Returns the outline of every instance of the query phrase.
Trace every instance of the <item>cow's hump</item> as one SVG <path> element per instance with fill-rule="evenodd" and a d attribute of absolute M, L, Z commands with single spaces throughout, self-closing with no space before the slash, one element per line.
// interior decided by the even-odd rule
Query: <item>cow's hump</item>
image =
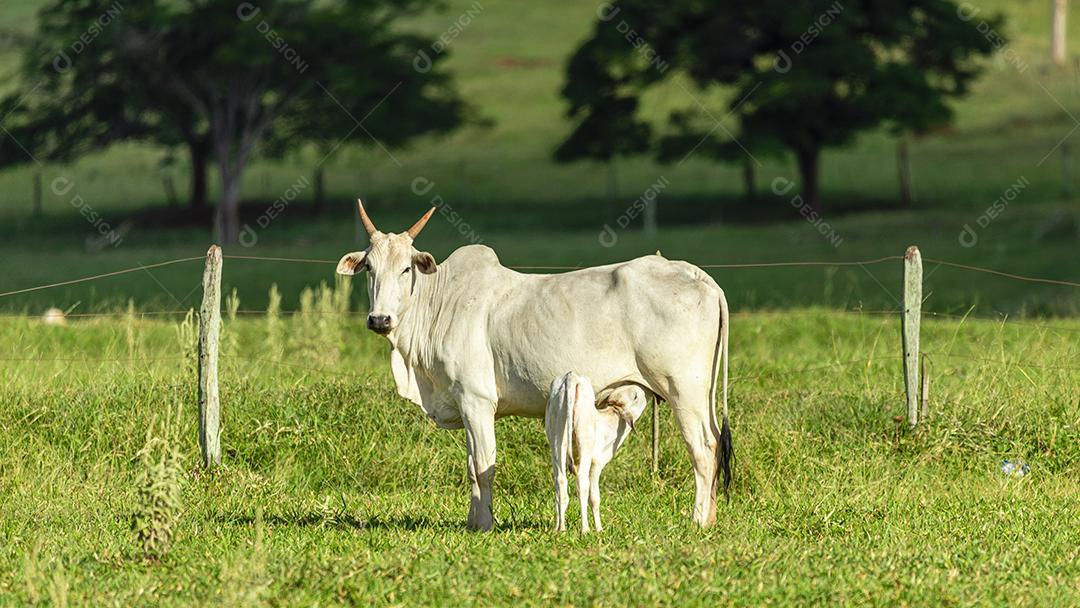
<path fill-rule="evenodd" d="M 496 253 L 488 246 L 480 244 L 476 244 L 459 247 L 446 259 L 444 263 L 459 265 L 457 264 L 467 265 L 475 267 L 480 266 L 499 266 L 500 262 Z"/>

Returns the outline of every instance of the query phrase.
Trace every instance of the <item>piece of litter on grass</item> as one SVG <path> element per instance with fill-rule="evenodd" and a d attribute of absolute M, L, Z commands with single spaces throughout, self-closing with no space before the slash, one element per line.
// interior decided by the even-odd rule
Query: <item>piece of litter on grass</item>
<path fill-rule="evenodd" d="M 1030 472 L 1030 466 L 1021 460 L 1011 460 L 1007 459 L 1002 461 L 1001 466 L 1002 475 L 1009 477 L 1024 477 Z"/>
<path fill-rule="evenodd" d="M 44 312 L 41 318 L 42 322 L 47 325 L 66 325 L 66 315 L 64 311 L 55 307 L 51 307 Z"/>

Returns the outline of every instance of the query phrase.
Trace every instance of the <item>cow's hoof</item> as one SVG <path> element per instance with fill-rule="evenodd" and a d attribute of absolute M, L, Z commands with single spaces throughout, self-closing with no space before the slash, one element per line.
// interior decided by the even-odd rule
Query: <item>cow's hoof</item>
<path fill-rule="evenodd" d="M 490 532 L 493 528 L 493 522 L 491 516 L 485 518 L 481 517 L 471 522 L 467 522 L 467 528 L 469 531 L 480 532 Z"/>

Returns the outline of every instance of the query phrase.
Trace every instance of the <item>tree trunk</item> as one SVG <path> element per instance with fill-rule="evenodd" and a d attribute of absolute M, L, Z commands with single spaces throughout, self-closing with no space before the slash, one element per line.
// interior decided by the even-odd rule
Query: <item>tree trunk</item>
<path fill-rule="evenodd" d="M 1054 64 L 1058 66 L 1064 66 L 1066 59 L 1066 28 L 1067 0 L 1051 0 L 1052 6 L 1051 39 L 1051 58 Z"/>
<path fill-rule="evenodd" d="M 613 157 L 608 159 L 606 163 L 607 173 L 607 182 L 606 186 L 607 192 L 605 208 L 606 219 L 610 221 L 616 217 L 617 202 L 616 201 L 618 194 L 617 174 L 615 162 L 615 158 Z"/>
<path fill-rule="evenodd" d="M 219 171 L 221 175 L 221 184 L 222 190 L 216 216 L 216 229 L 221 245 L 230 245 L 236 243 L 239 235 L 239 204 L 242 169 L 231 171 L 226 168 L 223 163 L 219 163 Z"/>
<path fill-rule="evenodd" d="M 801 195 L 805 204 L 809 205 L 814 211 L 820 213 L 819 189 L 818 180 L 820 152 L 820 148 L 802 148 L 796 150 L 796 154 L 801 182 Z"/>
<path fill-rule="evenodd" d="M 659 194 L 651 200 L 648 200 L 644 209 L 643 226 L 643 231 L 645 236 L 650 239 L 656 235 L 658 227 L 658 202 Z"/>
<path fill-rule="evenodd" d="M 321 164 L 315 167 L 313 176 L 314 186 L 314 204 L 319 213 L 323 210 L 325 203 L 324 172 L 323 166 Z"/>
<path fill-rule="evenodd" d="M 743 160 L 743 176 L 745 192 L 745 198 L 747 202 L 751 202 L 756 199 L 755 174 L 754 160 L 747 156 Z"/>
<path fill-rule="evenodd" d="M 905 207 L 910 207 L 912 203 L 911 170 L 909 152 L 909 139 L 906 135 L 902 135 L 899 140 L 897 146 L 897 158 L 901 205 Z"/>
<path fill-rule="evenodd" d="M 172 208 L 177 206 L 178 203 L 176 190 L 172 175 L 170 174 L 166 174 L 162 176 L 162 183 L 166 196 L 168 207 Z"/>
<path fill-rule="evenodd" d="M 189 150 L 192 174 L 190 207 L 194 209 L 202 209 L 206 207 L 208 190 L 207 169 L 209 161 L 210 145 L 208 139 L 204 138 L 189 142 Z"/>

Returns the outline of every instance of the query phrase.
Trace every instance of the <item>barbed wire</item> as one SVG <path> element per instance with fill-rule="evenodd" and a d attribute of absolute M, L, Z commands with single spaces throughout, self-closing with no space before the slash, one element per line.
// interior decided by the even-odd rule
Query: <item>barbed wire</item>
<path fill-rule="evenodd" d="M 179 263 L 205 259 L 204 256 L 194 256 L 192 257 L 182 258 L 146 265 L 142 265 L 130 268 L 75 279 L 0 293 L 0 297 L 5 297 L 13 295 L 73 284 L 126 274 Z"/>
<path fill-rule="evenodd" d="M 1022 321 L 1013 320 L 1008 318 L 980 316 L 976 315 L 963 315 L 931 311 L 923 311 L 921 315 L 925 316 L 962 320 L 970 320 L 986 321 L 998 323 L 1005 325 L 1013 325 L 1069 332 L 1080 332 L 1080 327 L 1065 327 L 1058 325 L 1051 325 Z"/>
<path fill-rule="evenodd" d="M 1080 287 L 1080 283 L 1062 280 L 1032 277 L 1005 272 L 987 268 L 963 264 L 930 258 L 922 258 L 926 262 L 933 263 L 967 270 L 991 274 L 1022 281 L 1041 283 L 1074 287 Z"/>
<path fill-rule="evenodd" d="M 1080 366 L 1069 366 L 1043 365 L 1024 363 L 1013 361 L 1005 361 L 981 357 L 949 353 L 923 352 L 932 358 L 937 357 L 960 359 L 993 364 L 1008 367 L 1012 366 L 1039 369 L 1045 369 L 1067 371 L 1080 371 Z"/>
<path fill-rule="evenodd" d="M 222 255 L 223 259 L 251 260 L 258 261 L 272 261 L 298 263 L 338 264 L 337 261 L 303 258 L 268 257 L 260 256 L 228 255 Z"/>
<path fill-rule="evenodd" d="M 699 268 L 730 269 L 792 267 L 823 266 L 829 267 L 852 266 L 862 266 L 903 259 L 903 256 L 893 255 L 873 259 L 857 261 L 809 261 L 709 264 L 698 264 Z M 58 282 L 19 289 L 0 293 L 0 298 L 30 292 L 74 284 L 191 261 L 204 260 L 204 256 L 192 256 L 145 265 Z M 927 262 L 996 275 L 1017 280 L 1065 286 L 1080 287 L 1080 283 L 1056 279 L 1032 277 L 986 268 L 930 258 L 923 258 Z M 240 260 L 322 264 L 336 264 L 336 261 L 318 259 L 239 255 L 224 255 L 223 258 Z M 582 266 L 509 266 L 509 268 L 523 270 L 581 270 Z"/>
<path fill-rule="evenodd" d="M 850 309 L 825 309 L 791 310 L 778 309 L 739 311 L 732 312 L 731 316 L 737 318 L 764 316 L 825 316 L 836 314 L 879 316 L 887 316 L 900 315 L 903 311 L 899 309 L 883 310 L 872 310 L 857 308 Z M 922 317 L 926 317 L 965 321 L 972 320 L 1066 332 L 1080 333 L 1080 327 L 1068 327 L 1017 320 L 1006 317 L 994 317 L 978 315 L 965 315 L 934 311 L 922 311 Z M 157 311 L 126 311 L 122 310 L 96 313 L 63 313 L 62 318 L 90 319 L 95 318 L 123 319 L 127 317 L 176 316 L 198 313 L 195 308 Z M 367 311 L 357 310 L 336 311 L 318 310 L 286 310 L 272 311 L 261 309 L 241 309 L 232 312 L 241 316 L 268 316 L 275 315 L 283 317 L 310 316 L 329 316 L 350 317 L 366 315 Z M 42 321 L 47 318 L 47 314 L 19 313 L 0 313 L 0 318 L 10 318 Z M 223 308 L 222 313 L 227 315 L 229 311 Z"/>
<path fill-rule="evenodd" d="M 770 377 L 779 377 L 844 368 L 860 364 L 868 366 L 872 363 L 901 360 L 903 355 L 877 355 L 828 364 L 789 369 L 768 370 L 749 375 L 733 374 L 730 380 L 732 384 Z M 0 357 L 1 362 L 56 363 L 130 363 L 187 360 L 189 356 L 177 355 L 175 356 L 86 358 L 66 357 L 54 358 L 32 357 L 19 358 L 13 357 Z M 301 371 L 333 376 L 367 380 L 371 379 L 371 375 L 335 368 L 307 366 L 277 359 L 232 354 L 223 359 L 224 363 L 235 360 L 267 364 Z M 940 357 L 982 363 L 988 366 L 1015 367 L 1060 371 L 1080 371 L 1080 366 L 1047 365 L 1000 360 L 960 354 L 924 351 L 931 359 Z"/>
<path fill-rule="evenodd" d="M 751 380 L 769 376 L 784 376 L 815 371 L 820 371 L 862 363 L 868 364 L 876 361 L 885 360 L 893 360 L 902 359 L 902 355 L 885 355 L 883 356 L 874 356 L 857 359 L 820 366 L 816 366 L 797 369 L 783 370 L 774 370 L 762 372 L 751 376 L 732 375 L 731 382 L 746 380 Z"/>
<path fill-rule="evenodd" d="M 180 360 L 189 358 L 183 355 L 175 355 L 177 356 L 155 357 L 139 357 L 117 358 L 76 358 L 72 357 L 50 358 L 38 358 L 32 357 L 20 358 L 0 357 L 0 361 L 11 362 L 67 362 L 90 363 L 115 363 L 119 362 L 128 363 L 151 361 Z"/>
<path fill-rule="evenodd" d="M 365 378 L 364 375 L 354 372 L 329 368 L 318 368 L 296 364 L 274 359 L 255 357 L 250 357 L 234 354 L 230 358 L 243 360 L 251 362 L 266 363 L 273 365 L 336 376 L 344 376 L 356 378 Z"/>

